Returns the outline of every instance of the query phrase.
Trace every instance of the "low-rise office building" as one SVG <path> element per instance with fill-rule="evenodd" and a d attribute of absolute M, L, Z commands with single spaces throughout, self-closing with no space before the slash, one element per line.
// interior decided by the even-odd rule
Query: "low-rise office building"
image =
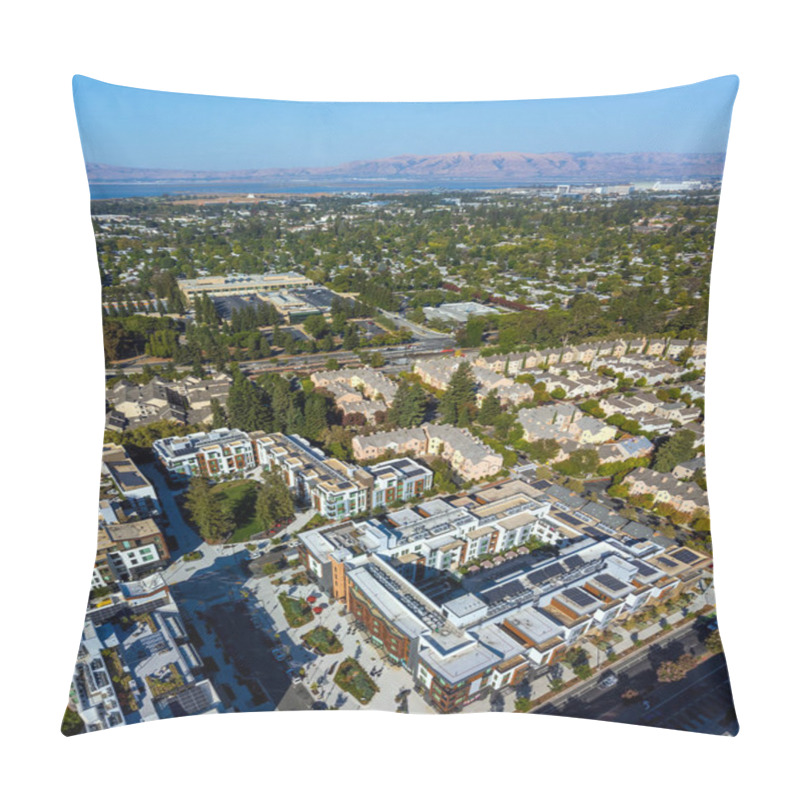
<path fill-rule="evenodd" d="M 214 297 L 220 297 L 234 295 L 265 294 L 293 288 L 314 285 L 311 280 L 295 272 L 285 273 L 266 273 L 261 275 L 241 274 L 233 273 L 221 276 L 207 276 L 191 279 L 182 279 L 178 281 L 179 288 L 190 303 L 196 296 L 204 294 Z"/>

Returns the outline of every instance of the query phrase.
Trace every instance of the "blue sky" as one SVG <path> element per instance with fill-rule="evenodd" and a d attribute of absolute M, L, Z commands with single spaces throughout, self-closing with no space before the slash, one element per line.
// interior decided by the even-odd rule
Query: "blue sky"
<path fill-rule="evenodd" d="M 512 151 L 534 153 L 557 152 L 725 152 L 732 105 L 739 84 L 736 76 L 726 76 L 686 86 L 636 94 L 571 99 L 441 103 L 317 103 L 243 99 L 152 91 L 113 85 L 76 75 L 72 84 L 85 161 L 128 167 L 219 170 L 258 168 L 332 166 L 349 161 L 408 154 L 427 155 L 461 151 L 477 153 Z"/>

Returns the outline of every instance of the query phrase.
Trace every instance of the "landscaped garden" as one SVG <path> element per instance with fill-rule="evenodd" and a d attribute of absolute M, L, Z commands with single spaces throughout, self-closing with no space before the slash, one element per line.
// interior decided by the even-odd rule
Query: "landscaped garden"
<path fill-rule="evenodd" d="M 313 613 L 311 608 L 305 600 L 291 597 L 285 593 L 279 594 L 279 601 L 282 607 L 288 623 L 292 627 L 298 628 L 310 622 L 313 618 Z"/>
<path fill-rule="evenodd" d="M 339 667 L 334 677 L 334 683 L 344 691 L 354 696 L 362 705 L 366 705 L 379 690 L 377 685 L 370 678 L 358 662 L 353 658 L 349 657 L 344 660 Z"/>
<path fill-rule="evenodd" d="M 184 685 L 185 681 L 174 663 L 170 663 L 158 673 L 146 676 L 146 681 L 153 696 L 157 698 L 175 691 Z"/>
<path fill-rule="evenodd" d="M 117 648 L 109 648 L 101 651 L 106 668 L 114 684 L 115 691 L 122 710 L 125 715 L 138 711 L 139 706 L 130 688 L 131 679 L 129 674 L 125 672 Z"/>
<path fill-rule="evenodd" d="M 255 481 L 249 480 L 237 480 L 217 484 L 211 490 L 212 495 L 222 496 L 225 504 L 231 513 L 235 527 L 232 534 L 226 541 L 229 543 L 246 542 L 253 536 L 263 531 L 263 525 L 258 518 L 255 511 L 255 506 L 260 485 Z"/>
<path fill-rule="evenodd" d="M 342 652 L 343 647 L 341 643 L 333 632 L 323 626 L 319 626 L 302 635 L 302 640 L 308 646 L 314 648 L 324 655 Z"/>

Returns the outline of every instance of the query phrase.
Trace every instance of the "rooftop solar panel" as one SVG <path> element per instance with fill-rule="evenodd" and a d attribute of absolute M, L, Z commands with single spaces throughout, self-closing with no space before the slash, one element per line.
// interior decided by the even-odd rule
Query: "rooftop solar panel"
<path fill-rule="evenodd" d="M 598 539 L 604 539 L 608 538 L 608 534 L 596 527 L 592 526 L 584 528 L 585 532 L 594 537 Z"/>
<path fill-rule="evenodd" d="M 574 604 L 581 608 L 587 607 L 595 603 L 596 599 L 582 589 L 575 587 L 564 590 L 563 594 Z"/>
<path fill-rule="evenodd" d="M 209 697 L 206 691 L 201 687 L 194 685 L 190 685 L 185 687 L 174 697 L 170 699 L 168 704 L 171 711 L 175 717 L 181 717 L 201 713 L 209 708 Z"/>
<path fill-rule="evenodd" d="M 518 580 L 514 580 L 500 586 L 489 589 L 485 591 L 481 592 L 482 596 L 487 602 L 491 604 L 499 602 L 505 598 L 525 591 L 525 587 Z"/>
<path fill-rule="evenodd" d="M 611 575 L 606 573 L 604 573 L 595 577 L 595 581 L 600 584 L 613 591 L 620 591 L 626 589 L 626 585 Z"/>
<path fill-rule="evenodd" d="M 638 573 L 645 577 L 647 577 L 657 572 L 657 570 L 651 566 L 644 562 L 637 560 L 633 560 L 633 564 L 637 567 Z"/>
<path fill-rule="evenodd" d="M 552 564 L 534 571 L 528 574 L 527 577 L 528 582 L 534 585 L 544 583 L 549 580 L 549 579 L 562 574 L 566 570 L 559 564 Z"/>
<path fill-rule="evenodd" d="M 683 549 L 684 550 L 679 550 L 671 554 L 674 558 L 680 561 L 685 564 L 691 564 L 698 560 L 701 558 L 690 551 Z"/>
<path fill-rule="evenodd" d="M 568 524 L 574 527 L 579 527 L 582 525 L 581 521 L 570 515 L 562 512 L 556 513 L 556 517 L 562 520 Z"/>
<path fill-rule="evenodd" d="M 564 559 L 563 563 L 566 568 L 570 570 L 578 569 L 585 564 L 584 559 L 580 556 L 574 555 L 568 557 Z"/>
<path fill-rule="evenodd" d="M 134 473 L 123 472 L 117 474 L 118 481 L 124 486 L 129 487 L 145 486 L 144 482 L 140 476 Z"/>
<path fill-rule="evenodd" d="M 670 559 L 665 557 L 657 557 L 657 562 L 669 568 L 673 568 L 678 566 L 678 564 Z"/>

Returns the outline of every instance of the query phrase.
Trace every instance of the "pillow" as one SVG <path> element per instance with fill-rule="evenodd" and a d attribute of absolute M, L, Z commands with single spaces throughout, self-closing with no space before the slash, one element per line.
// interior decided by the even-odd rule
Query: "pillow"
<path fill-rule="evenodd" d="M 729 735 L 738 729 L 716 617 L 703 425 L 709 283 L 721 178 L 737 77 L 640 94 L 576 99 L 463 103 L 297 103 L 176 94 L 114 86 L 76 75 L 73 90 L 88 177 L 100 272 L 107 381 L 96 562 L 63 728 L 66 735 L 185 715 L 272 710 L 376 709 L 405 713 L 509 712 L 562 715 Z"/>

